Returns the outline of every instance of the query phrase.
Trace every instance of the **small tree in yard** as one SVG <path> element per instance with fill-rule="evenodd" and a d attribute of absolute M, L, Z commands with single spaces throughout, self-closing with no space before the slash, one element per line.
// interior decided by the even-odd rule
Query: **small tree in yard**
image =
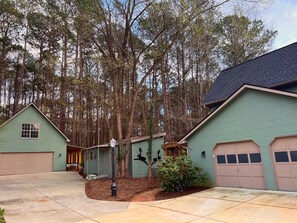
<path fill-rule="evenodd" d="M 206 173 L 203 172 L 201 168 L 197 166 L 193 166 L 191 159 L 187 156 L 183 156 L 173 157 L 166 157 L 166 159 L 158 165 L 159 171 L 159 177 L 161 182 L 160 185 L 163 190 L 170 192 L 182 191 L 186 188 L 193 185 L 197 185 L 197 183 L 202 186 L 206 186 L 210 184 Z"/>
<path fill-rule="evenodd" d="M 4 214 L 5 213 L 4 209 L 0 208 L 0 223 L 5 223 Z"/>

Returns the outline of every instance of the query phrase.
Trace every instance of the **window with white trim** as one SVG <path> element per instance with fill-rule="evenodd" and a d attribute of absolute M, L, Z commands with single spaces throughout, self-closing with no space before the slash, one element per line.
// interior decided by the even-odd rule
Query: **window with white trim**
<path fill-rule="evenodd" d="M 93 160 L 94 158 L 93 151 L 90 151 L 90 160 Z"/>
<path fill-rule="evenodd" d="M 21 138 L 24 139 L 37 139 L 39 136 L 39 124 L 37 123 L 22 123 L 21 128 Z"/>
<path fill-rule="evenodd" d="M 91 150 L 90 149 L 89 154 L 88 160 L 96 160 L 97 159 L 97 155 L 96 150 Z"/>

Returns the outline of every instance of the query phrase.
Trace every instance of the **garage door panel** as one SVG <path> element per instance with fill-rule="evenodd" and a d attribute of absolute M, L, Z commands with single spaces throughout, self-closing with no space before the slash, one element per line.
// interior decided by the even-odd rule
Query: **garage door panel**
<path fill-rule="evenodd" d="M 236 164 L 236 166 L 234 165 L 231 166 L 231 165 L 227 167 L 227 171 L 229 176 L 238 176 L 239 175 L 238 172 L 238 168 Z"/>
<path fill-rule="evenodd" d="M 257 189 L 261 189 L 265 188 L 265 181 L 264 177 L 260 176 L 262 177 L 253 177 L 253 188 Z"/>
<path fill-rule="evenodd" d="M 244 143 L 240 143 L 236 145 L 237 153 L 246 153 L 246 144 Z"/>
<path fill-rule="evenodd" d="M 228 178 L 229 180 L 229 186 L 232 185 L 234 187 L 240 187 L 239 177 L 235 176 L 230 176 L 230 174 Z"/>
<path fill-rule="evenodd" d="M 281 190 L 290 191 L 291 191 L 295 188 L 293 188 L 293 183 L 291 178 L 284 177 L 280 177 L 279 182 L 278 180 L 278 185 Z"/>
<path fill-rule="evenodd" d="M 220 179 L 219 185 L 225 187 L 227 187 L 229 185 L 228 178 L 227 176 L 221 176 Z"/>
<path fill-rule="evenodd" d="M 287 164 L 282 165 L 280 164 L 281 165 L 276 165 L 276 174 L 280 177 L 291 177 L 291 169 L 289 165 Z"/>
<path fill-rule="evenodd" d="M 242 154 L 246 153 L 246 148 L 242 148 L 241 147 L 237 148 L 238 153 L 237 151 L 238 154 L 244 153 Z"/>
<path fill-rule="evenodd" d="M 257 147 L 256 144 L 254 142 L 250 141 L 251 142 L 247 142 L 245 143 L 246 147 L 246 151 L 248 151 L 250 153 L 258 153 L 259 151 L 258 145 Z"/>
<path fill-rule="evenodd" d="M 296 191 L 297 191 L 297 177 L 293 179 L 293 190 Z"/>
<path fill-rule="evenodd" d="M 292 165 L 292 175 L 293 177 L 297 177 L 297 164 L 293 164 L 295 165 Z"/>
<path fill-rule="evenodd" d="M 244 177 L 241 176 L 240 179 L 240 186 L 243 188 L 252 188 L 252 182 L 251 177 L 248 176 Z"/>
<path fill-rule="evenodd" d="M 250 179 L 251 174 L 249 165 L 239 165 L 238 169 L 239 167 L 239 173 L 240 177 L 248 176 Z"/>
<path fill-rule="evenodd" d="M 214 150 L 215 158 L 216 170 L 218 186 L 235 187 L 250 188 L 265 189 L 265 182 L 262 163 L 261 164 L 260 149 L 254 142 L 250 141 L 246 141 L 244 142 L 231 143 L 221 144 L 217 145 Z M 222 167 L 221 163 L 224 163 L 224 166 L 226 166 L 226 172 Z M 227 158 L 223 161 L 222 157 Z M 225 180 L 227 175 L 228 182 Z M 255 158 L 255 154 L 259 156 Z M 217 157 L 219 153 L 220 157 Z"/>
<path fill-rule="evenodd" d="M 53 170 L 53 153 L 49 152 L 47 153 L 2 153 L 0 157 L 0 175 L 9 175 L 20 174 L 33 173 L 48 172 L 52 172 Z"/>
<path fill-rule="evenodd" d="M 289 149 L 292 150 L 293 150 L 297 148 L 297 137 L 291 137 L 287 138 L 287 144 Z"/>
<path fill-rule="evenodd" d="M 218 174 L 221 175 L 227 175 L 227 167 L 225 166 L 219 166 L 218 169 Z"/>
<path fill-rule="evenodd" d="M 255 164 L 251 166 L 251 174 L 255 177 L 263 177 L 264 180 L 264 176 L 262 164 Z"/>
<path fill-rule="evenodd" d="M 273 147 L 274 147 L 273 151 L 282 151 L 286 149 L 287 148 L 286 141 L 284 140 L 277 140 L 273 142 Z"/>

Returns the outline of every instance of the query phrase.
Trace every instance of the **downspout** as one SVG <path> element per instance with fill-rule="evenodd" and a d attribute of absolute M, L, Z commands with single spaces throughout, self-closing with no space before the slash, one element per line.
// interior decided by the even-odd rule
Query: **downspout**
<path fill-rule="evenodd" d="M 99 173 L 100 170 L 99 163 L 100 165 L 99 161 L 99 157 L 100 159 L 99 154 L 99 145 L 97 148 L 97 164 L 98 174 L 97 172 L 99 178 L 100 172 Z"/>
<path fill-rule="evenodd" d="M 134 155 L 133 144 L 131 141 L 131 161 L 132 159 L 131 164 L 131 174 L 132 176 L 130 177 L 134 178 L 134 157 L 133 159 Z"/>
<path fill-rule="evenodd" d="M 88 166 L 89 158 L 89 151 L 87 149 L 87 158 L 86 156 L 87 164 L 87 176 L 89 173 L 89 164 Z"/>

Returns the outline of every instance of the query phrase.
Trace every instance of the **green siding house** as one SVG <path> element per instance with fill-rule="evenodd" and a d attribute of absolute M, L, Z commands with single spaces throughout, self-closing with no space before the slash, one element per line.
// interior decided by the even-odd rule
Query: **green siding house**
<path fill-rule="evenodd" d="M 204 105 L 210 108 L 211 113 L 192 130 L 179 141 L 188 143 L 190 155 L 194 162 L 205 170 L 209 175 L 213 185 L 225 187 L 297 191 L 297 65 L 297 43 L 288 46 L 269 53 L 240 65 L 222 71 L 210 89 L 204 100 Z"/>
<path fill-rule="evenodd" d="M 84 149 L 84 174 L 95 174 L 99 176 L 106 176 L 111 177 L 111 148 L 109 144 L 104 144 L 106 145 L 100 145 Z M 117 151 L 117 147 L 116 146 L 115 151 Z"/>
<path fill-rule="evenodd" d="M 0 175 L 35 173 L 57 171 L 62 171 L 66 170 L 66 146 L 69 139 L 44 115 L 34 104 L 30 104 L 3 124 L 0 127 Z"/>
<path fill-rule="evenodd" d="M 147 156 L 148 148 L 148 142 L 149 138 L 150 137 L 146 136 L 144 137 L 140 137 L 132 139 L 132 144 L 131 153 L 132 159 L 130 159 L 132 164 L 132 166 L 130 170 L 132 174 L 130 175 L 135 178 L 142 177 L 147 177 L 148 175 L 148 160 Z M 165 133 L 161 133 L 153 136 L 152 147 L 152 171 L 153 175 L 156 175 L 157 171 L 157 161 L 165 159 L 164 158 L 164 152 L 162 148 L 162 146 L 165 142 L 164 141 Z"/>
<path fill-rule="evenodd" d="M 95 174 L 101 176 L 111 176 L 111 148 L 108 143 L 104 145 L 100 145 L 85 149 L 84 152 L 84 174 Z M 135 137 L 131 138 L 131 143 L 129 165 L 129 174 L 135 178 L 148 176 L 148 157 L 147 159 L 148 144 L 149 136 L 142 136 L 140 137 Z M 156 174 L 157 161 L 164 159 L 164 153 L 162 149 L 164 142 L 165 133 L 161 133 L 153 136 L 152 147 L 152 170 L 153 174 Z M 114 150 L 117 151 L 117 145 Z M 117 155 L 114 156 L 117 157 Z"/>

